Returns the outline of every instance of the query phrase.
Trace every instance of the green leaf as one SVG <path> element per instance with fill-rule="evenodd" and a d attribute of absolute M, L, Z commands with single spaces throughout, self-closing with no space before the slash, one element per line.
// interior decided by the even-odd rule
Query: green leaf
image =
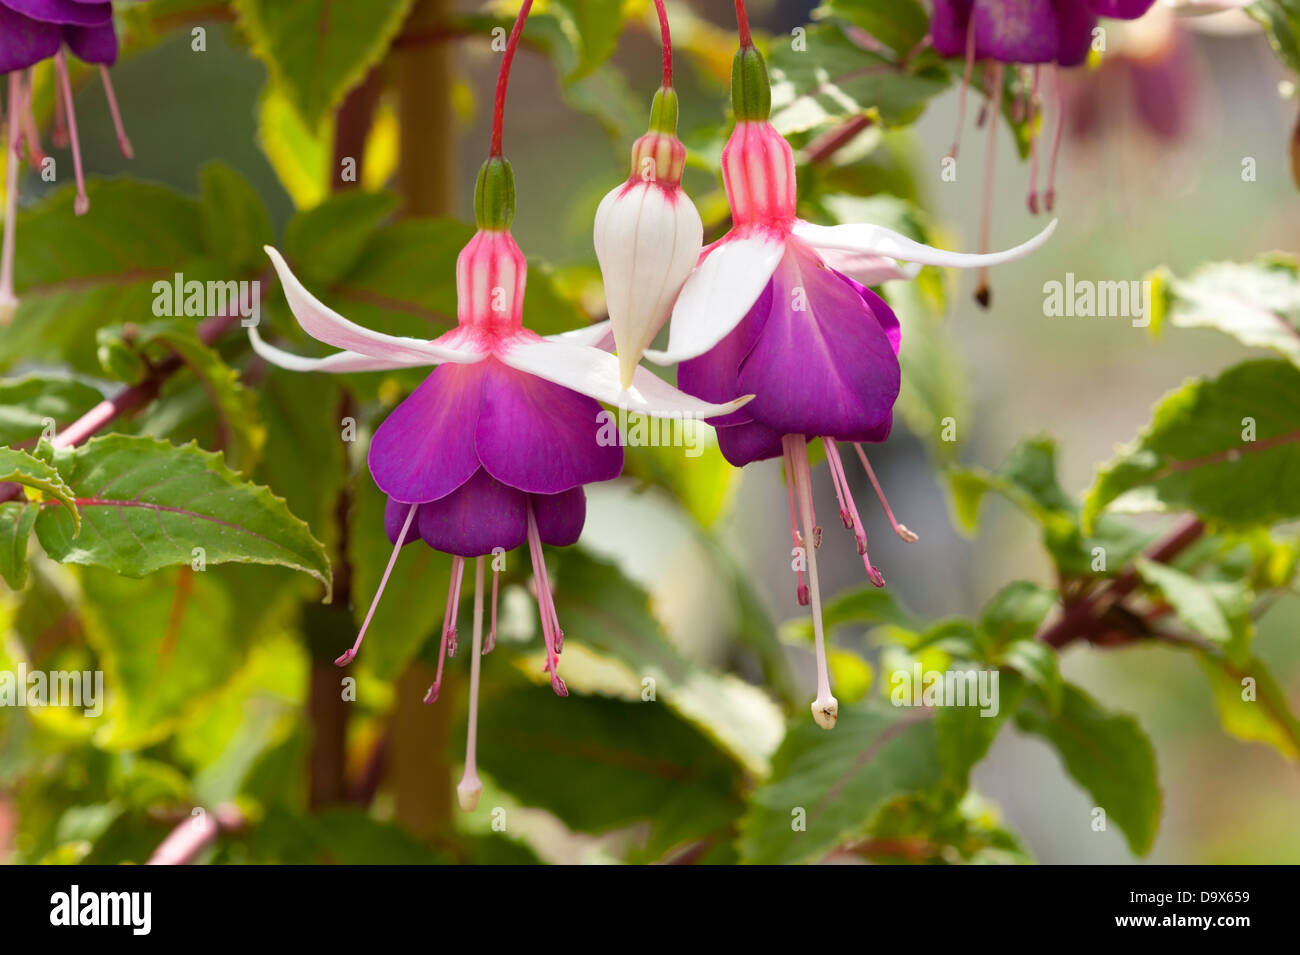
<path fill-rule="evenodd" d="M 74 189 L 69 185 L 19 215 L 17 230 L 23 239 L 16 245 L 15 276 L 21 305 L 18 316 L 0 339 L 0 367 L 23 361 L 70 362 L 76 369 L 93 374 L 99 373 L 94 330 L 126 316 L 153 315 L 155 280 L 171 282 L 176 271 L 200 279 L 197 271 L 206 255 L 198 203 L 166 187 L 123 180 L 91 181 L 86 185 L 94 214 L 78 219 L 73 212 Z"/>
<path fill-rule="evenodd" d="M 1161 797 L 1154 747 L 1133 717 L 1109 713 L 1079 687 L 1066 684 L 1060 712 L 1056 713 L 1028 699 L 1017 713 L 1017 722 L 1021 729 L 1043 737 L 1056 748 L 1070 774 L 1122 830 L 1132 851 L 1139 856 L 1150 850 L 1158 827 L 1161 808 Z"/>
<path fill-rule="evenodd" d="M 768 62 L 772 84 L 772 123 L 785 135 L 809 130 L 871 113 L 886 125 L 900 125 L 915 120 L 929 99 L 948 88 L 948 75 L 942 68 L 928 67 L 915 73 L 857 45 L 837 26 L 825 24 L 809 27 L 805 37 L 806 49 L 796 50 L 789 42 L 773 46 Z"/>
<path fill-rule="evenodd" d="M 0 379 L 0 445 L 10 445 L 43 437 L 52 438 L 53 433 L 75 420 L 98 404 L 104 398 L 97 389 L 74 379 L 36 375 L 26 375 L 20 378 Z"/>
<path fill-rule="evenodd" d="M 1142 579 L 1149 585 L 1159 591 L 1172 607 L 1179 620 L 1194 631 L 1217 643 L 1226 645 L 1232 637 L 1232 627 L 1210 588 L 1202 581 L 1173 567 L 1140 557 L 1134 563 Z"/>
<path fill-rule="evenodd" d="M 57 469 L 48 462 L 23 451 L 9 448 L 0 448 L 0 483 L 16 483 L 30 490 L 29 496 L 38 500 L 48 496 L 62 505 L 57 511 L 67 518 L 66 522 L 74 538 L 80 531 L 81 515 L 73 492 Z"/>
<path fill-rule="evenodd" d="M 1300 724 L 1290 711 L 1286 694 L 1259 660 L 1252 658 L 1240 666 L 1221 656 L 1199 653 L 1198 658 L 1209 680 L 1218 714 L 1224 731 L 1243 741 L 1264 743 L 1273 747 L 1289 760 L 1300 761 Z"/>
<path fill-rule="evenodd" d="M 1152 540 L 1152 535 L 1111 517 L 1102 517 L 1087 536 L 1080 528 L 1079 504 L 1061 488 L 1056 478 L 1056 443 L 1051 437 L 1038 437 L 1025 440 L 1012 451 L 996 473 L 980 469 L 950 470 L 949 481 L 954 509 L 960 522 L 970 530 L 978 526 L 978 513 L 984 496 L 990 492 L 999 494 L 1039 523 L 1043 531 L 1043 542 L 1063 577 L 1092 576 L 1116 573 Z"/>
<path fill-rule="evenodd" d="M 559 15 L 561 27 L 578 53 L 576 64 L 566 77 L 566 81 L 571 82 L 589 74 L 611 56 L 615 49 L 622 26 L 623 0 L 552 0 L 550 11 Z"/>
<path fill-rule="evenodd" d="M 929 26 L 929 19 L 924 8 L 917 0 L 825 0 L 812 14 L 814 19 L 834 17 L 848 21 L 899 54 L 905 54 L 913 50 L 926 36 Z"/>
<path fill-rule="evenodd" d="M 242 384 L 238 372 L 225 363 L 219 354 L 197 338 L 197 326 L 183 319 L 168 319 L 140 327 L 132 326 L 117 333 L 119 338 L 129 332 L 129 344 L 132 349 L 157 361 L 171 354 L 178 356 L 202 389 L 203 409 L 215 412 L 215 434 L 202 436 L 225 450 L 230 464 L 242 472 L 248 473 L 259 459 L 266 439 L 256 395 Z M 189 436 L 178 434 L 172 426 L 176 409 L 164 402 L 162 407 L 152 408 L 144 420 L 143 432 L 158 437 L 176 438 Z M 100 329 L 101 346 L 111 341 L 115 329 Z M 169 399 L 175 392 L 169 390 Z"/>
<path fill-rule="evenodd" d="M 795 721 L 774 758 L 772 777 L 754 792 L 740 828 L 740 857 L 746 863 L 785 864 L 814 861 L 847 839 L 862 833 L 875 814 L 891 800 L 906 794 L 933 789 L 944 780 L 944 768 L 938 754 L 933 720 L 913 712 L 902 716 L 899 709 L 875 704 L 863 707 L 842 707 L 835 729 L 826 732 L 805 716 Z"/>
<path fill-rule="evenodd" d="M 34 526 L 39 506 L 33 502 L 8 502 L 0 503 L 0 575 L 12 590 L 18 591 L 26 584 L 28 539 Z"/>
<path fill-rule="evenodd" d="M 273 82 L 283 87 L 307 124 L 314 127 L 340 103 L 346 93 L 361 82 L 369 70 L 381 61 L 403 24 L 414 0 L 296 0 L 292 4 L 269 0 L 234 0 L 233 5 L 240 25 L 252 42 L 253 52 L 268 65 Z"/>
<path fill-rule="evenodd" d="M 506 790 L 526 804 L 550 810 L 573 829 L 595 833 L 649 821 L 652 830 L 647 852 L 656 856 L 683 842 L 711 835 L 720 839 L 744 808 L 739 795 L 742 780 L 739 766 L 702 734 L 659 702 L 625 702 L 573 694 L 561 700 L 548 687 L 519 685 L 517 681 L 497 678 L 484 689 L 479 718 L 479 764 Z"/>
<path fill-rule="evenodd" d="M 1064 684 L 1059 669 L 1059 661 L 1057 655 L 1051 648 L 1036 640 L 1025 639 L 1015 641 L 1006 647 L 995 661 L 1012 669 L 1024 678 L 1025 682 L 1040 691 L 1053 713 L 1059 712 L 1063 700 Z"/>
<path fill-rule="evenodd" d="M 1248 346 L 1273 349 L 1300 366 L 1300 277 L 1294 257 L 1275 254 L 1250 262 L 1243 263 L 1223 262 L 1206 264 L 1184 280 L 1163 273 L 1156 278 L 1164 294 L 1160 304 L 1162 319 L 1180 327 L 1206 327 L 1218 329 Z"/>
<path fill-rule="evenodd" d="M 986 716 L 979 706 L 937 706 L 934 711 L 937 751 L 953 793 L 959 797 L 968 790 L 970 772 L 985 756 L 1003 725 L 1016 711 L 1025 692 L 1026 684 L 1011 673 L 1001 672 L 999 676 L 997 697 L 998 711 Z"/>
<path fill-rule="evenodd" d="M 309 574 L 325 585 L 327 601 L 331 584 L 329 557 L 307 527 L 269 489 L 246 482 L 224 465 L 220 457 L 191 445 L 178 447 L 146 437 L 106 435 L 75 449 L 59 449 L 54 464 L 75 496 L 86 526 L 75 541 L 73 519 L 66 508 L 44 508 L 37 521 L 37 534 L 47 554 L 62 562 L 109 567 L 126 576 L 139 577 L 168 566 L 191 565 L 201 554 L 204 565 L 232 562 L 278 565 Z"/>
<path fill-rule="evenodd" d="M 140 583 L 94 567 L 82 572 L 83 614 L 88 641 L 99 655 L 106 689 L 111 690 L 100 741 L 108 748 L 134 749 L 165 738 L 185 715 L 204 705 L 238 671 L 249 642 L 248 629 L 240 619 L 241 609 L 231 592 L 211 573 L 196 573 L 187 566 L 163 571 Z"/>
<path fill-rule="evenodd" d="M 1104 508 L 1113 502 L 1137 510 L 1194 510 L 1204 518 L 1229 525 L 1268 524 L 1300 516 L 1300 484 L 1291 477 L 1300 471 L 1300 368 L 1284 361 L 1266 360 L 1239 364 L 1213 380 L 1195 380 L 1165 396 L 1155 408 L 1151 424 L 1111 462 L 1102 466 L 1093 486 L 1086 495 L 1083 516 L 1085 528 L 1091 528 Z"/>
<path fill-rule="evenodd" d="M 272 242 L 274 238 L 268 212 L 255 190 L 236 170 L 221 162 L 213 161 L 203 166 L 199 174 L 201 199 L 200 208 L 203 238 L 210 255 L 216 260 L 229 263 L 240 270 L 250 270 L 265 264 L 263 246 Z"/>
<path fill-rule="evenodd" d="M 1024 580 L 1013 582 L 1003 587 L 981 610 L 980 626 L 993 648 L 997 649 L 1016 641 L 1031 639 L 1041 626 L 1043 619 L 1056 602 L 1057 595 L 1055 591 Z"/>
<path fill-rule="evenodd" d="M 295 265 L 299 278 L 308 283 L 332 283 L 341 279 L 358 260 L 375 231 L 396 208 L 397 200 L 392 193 L 373 193 L 352 189 L 332 194 L 318 206 L 295 214 L 286 227 L 284 253 Z"/>
<path fill-rule="evenodd" d="M 1263 25 L 1270 44 L 1283 63 L 1294 72 L 1300 72 L 1300 4 L 1293 0 L 1259 0 L 1245 8 L 1245 12 Z"/>

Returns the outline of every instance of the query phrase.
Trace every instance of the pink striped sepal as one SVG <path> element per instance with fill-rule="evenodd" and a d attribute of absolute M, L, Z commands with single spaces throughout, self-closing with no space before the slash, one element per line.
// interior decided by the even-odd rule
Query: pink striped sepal
<path fill-rule="evenodd" d="M 796 212 L 796 177 L 792 148 L 771 124 L 765 121 L 748 121 L 738 123 L 722 153 L 722 168 L 725 186 L 735 226 L 762 225 L 774 226 L 788 230 L 792 227 Z"/>
<path fill-rule="evenodd" d="M 508 337 L 523 330 L 522 315 L 527 270 L 526 259 L 509 231 L 480 229 L 459 254 L 456 270 L 458 306 L 458 321 L 460 328 L 496 338 Z"/>

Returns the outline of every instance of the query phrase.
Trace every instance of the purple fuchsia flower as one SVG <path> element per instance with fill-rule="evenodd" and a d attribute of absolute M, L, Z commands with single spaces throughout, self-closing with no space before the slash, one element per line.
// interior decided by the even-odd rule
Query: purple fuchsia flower
<path fill-rule="evenodd" d="M 732 95 L 737 124 L 722 154 L 722 172 L 734 224 L 725 236 L 705 249 L 699 265 L 686 282 L 673 311 L 667 350 L 646 353 L 656 361 L 679 361 L 678 384 L 684 391 L 715 402 L 721 395 L 754 394 L 751 403 L 714 421 L 723 455 L 735 466 L 781 456 L 786 466 L 799 602 L 812 605 L 819 689 L 811 710 L 820 726 L 832 728 L 838 715 L 826 665 L 815 552 L 821 537 L 814 513 L 807 442 L 822 440 L 845 527 L 853 531 L 868 576 L 877 587 L 885 581 L 869 558 L 865 527 L 852 496 L 837 442 L 853 444 L 897 535 L 910 542 L 917 538 L 894 519 L 861 444 L 887 438 L 901 381 L 899 364 L 900 328 L 892 309 L 867 285 L 916 274 L 896 262 L 959 267 L 995 265 L 1025 256 L 1043 244 L 1055 228 L 1054 220 L 1038 236 L 1011 250 L 985 255 L 959 254 L 931 248 L 876 225 L 816 226 L 797 217 L 795 168 L 791 147 L 769 123 L 770 97 L 764 62 L 749 37 L 740 2 L 741 44 L 733 71 Z"/>
<path fill-rule="evenodd" d="M 28 161 L 37 166 L 45 159 L 32 109 L 35 65 L 52 57 L 55 73 L 55 145 L 71 144 L 78 193 L 73 207 L 79 216 L 89 211 L 68 71 L 63 50 L 65 45 L 83 61 L 98 64 L 120 149 L 128 159 L 133 155 L 107 69 L 117 59 L 118 47 L 110 3 L 105 0 L 0 0 L 0 74 L 8 74 L 8 128 L 3 142 L 13 150 L 6 172 L 4 240 L 0 252 L 0 326 L 10 322 L 19 305 L 13 287 L 13 262 L 15 251 L 15 214 L 17 205 L 19 142 L 25 137 Z"/>
<path fill-rule="evenodd" d="M 991 220 L 993 173 L 996 155 L 996 118 L 1001 100 L 1005 66 L 1020 73 L 1015 114 L 1026 121 L 1029 137 L 1029 182 L 1026 203 L 1032 214 L 1039 211 L 1038 169 L 1039 163 L 1037 109 L 1042 66 L 1048 65 L 1057 108 L 1046 185 L 1041 202 L 1048 212 L 1053 210 L 1056 196 L 1055 179 L 1064 119 L 1064 104 L 1059 69 L 1078 66 L 1086 62 L 1099 17 L 1129 20 L 1142 16 L 1155 0 L 934 0 L 930 37 L 935 50 L 943 56 L 964 56 L 965 64 L 959 101 L 957 131 L 949 157 L 956 159 L 965 113 L 967 93 L 975 60 L 993 61 L 985 76 L 985 91 L 990 101 L 980 115 L 989 122 L 981 230 L 981 251 L 988 248 Z M 986 307 L 991 297 L 986 273 L 982 271 L 975 299 Z"/>
<path fill-rule="evenodd" d="M 730 414 L 746 399 L 716 404 L 680 392 L 643 368 L 636 369 L 630 389 L 621 385 L 619 359 L 596 346 L 610 339 L 608 322 L 561 336 L 540 337 L 522 324 L 527 263 L 509 231 L 514 209 L 514 177 L 500 150 L 500 120 L 505 83 L 499 83 L 492 154 L 480 171 L 474 200 L 478 230 L 457 259 L 458 327 L 431 341 L 380 334 L 348 321 L 316 300 L 294 276 L 278 252 L 267 247 L 298 323 L 314 338 L 344 350 L 319 360 L 291 355 L 264 342 L 255 328 L 248 329 L 253 347 L 264 359 L 290 370 L 352 372 L 435 365 L 433 372 L 378 428 L 370 444 L 368 463 L 373 479 L 388 498 L 384 527 L 395 548 L 353 647 L 335 661 L 344 666 L 356 656 L 401 548 L 417 539 L 453 557 L 452 579 L 444 619 L 436 677 L 425 699 L 432 703 L 438 696 L 445 657 L 455 653 L 458 602 L 466 559 L 477 558 L 469 730 L 465 776 L 458 788 L 463 808 L 473 810 L 480 790 L 474 755 L 480 654 L 489 652 L 494 644 L 498 574 L 494 561 L 489 635 L 482 644 L 483 556 L 528 544 L 552 689 L 561 697 L 568 693 L 557 670 L 563 639 L 541 548 L 570 545 L 578 539 L 585 520 L 584 484 L 617 478 L 624 462 L 621 444 L 602 441 L 603 402 L 646 415 L 706 417 Z M 504 77 L 530 4 L 525 0 L 502 63 Z"/>

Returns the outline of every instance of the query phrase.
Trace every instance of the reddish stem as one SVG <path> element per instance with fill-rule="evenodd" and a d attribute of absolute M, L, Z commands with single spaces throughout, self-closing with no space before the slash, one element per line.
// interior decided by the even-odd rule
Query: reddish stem
<path fill-rule="evenodd" d="M 519 42 L 523 27 L 532 6 L 532 0 L 524 0 L 508 40 L 499 73 L 495 97 L 492 138 L 489 157 L 502 157 L 502 136 L 505 99 L 513 57 Z"/>
<path fill-rule="evenodd" d="M 661 33 L 663 64 L 663 75 L 662 86 L 666 89 L 672 88 L 672 55 L 669 23 L 665 6 L 664 0 L 654 0 L 660 25 Z"/>
<path fill-rule="evenodd" d="M 745 5 L 745 0 L 735 0 L 739 39 L 741 48 L 749 48 L 753 46 L 748 20 L 747 11 Z"/>

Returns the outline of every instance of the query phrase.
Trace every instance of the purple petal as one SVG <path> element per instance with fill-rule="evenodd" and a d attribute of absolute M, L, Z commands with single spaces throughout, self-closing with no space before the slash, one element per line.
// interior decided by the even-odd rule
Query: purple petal
<path fill-rule="evenodd" d="M 771 310 L 773 282 L 769 282 L 751 309 L 736 327 L 721 341 L 705 354 L 681 363 L 678 367 L 678 387 L 687 393 L 712 402 L 725 401 L 741 393 L 738 382 L 739 369 L 755 343 Z M 739 425 L 753 420 L 749 404 L 733 413 L 708 420 L 716 427 Z"/>
<path fill-rule="evenodd" d="M 421 505 L 417 516 L 420 535 L 429 546 L 442 552 L 467 558 L 488 555 L 497 547 L 508 551 L 520 546 L 527 537 L 527 495 L 496 480 L 481 468 L 471 478 L 445 498 Z"/>
<path fill-rule="evenodd" d="M 59 28 L 54 25 L 37 21 L 10 10 L 0 1 L 0 74 L 25 68 L 53 56 L 59 50 L 60 38 Z"/>
<path fill-rule="evenodd" d="M 480 466 L 474 445 L 474 436 L 479 419 L 484 379 L 483 364 L 448 364 L 437 367 L 416 390 L 399 405 L 378 428 L 371 442 L 368 461 L 373 480 L 385 494 L 398 501 L 421 503 L 445 497 L 468 480 Z"/>
<path fill-rule="evenodd" d="M 1153 4 L 1155 0 L 1085 0 L 1087 6 L 1097 15 L 1112 18 L 1129 20 L 1136 19 L 1144 15 Z"/>
<path fill-rule="evenodd" d="M 390 498 L 386 503 L 384 518 L 385 532 L 391 544 L 396 545 L 398 536 L 405 522 L 409 509 L 413 506 L 420 506 L 396 501 Z M 418 526 L 419 516 L 418 512 L 407 531 L 403 547 L 419 539 Z"/>
<path fill-rule="evenodd" d="M 975 31 L 975 51 L 977 58 L 987 58 L 1010 63 L 1052 62 L 1057 56 L 1057 19 L 1051 0 L 979 0 L 974 5 Z M 1063 0 L 1068 3 L 1078 3 L 1080 0 Z"/>
<path fill-rule="evenodd" d="M 88 27 L 68 26 L 63 27 L 63 38 L 73 53 L 84 62 L 111 66 L 115 63 L 118 55 L 118 43 L 113 24 L 110 22 L 104 25 Z"/>
<path fill-rule="evenodd" d="M 623 450 L 617 440 L 601 445 L 603 414 L 599 402 L 536 376 L 512 369 L 491 357 L 480 364 L 485 368 L 481 410 L 475 439 L 478 458 L 494 477 L 514 488 L 534 494 L 555 494 L 588 483 L 613 479 L 622 472 Z"/>
<path fill-rule="evenodd" d="M 531 499 L 538 527 L 539 536 L 543 543 L 555 546 L 569 546 L 576 542 L 580 536 L 585 522 L 586 510 L 585 491 L 580 487 L 554 495 L 532 495 Z"/>
<path fill-rule="evenodd" d="M 1087 60 L 1092 42 L 1092 32 L 1097 25 L 1097 18 L 1090 11 L 1087 5 L 1079 0 L 1055 0 L 1054 5 L 1056 13 L 1058 36 L 1057 63 L 1065 67 L 1078 66 Z"/>
<path fill-rule="evenodd" d="M 110 22 L 112 14 L 111 2 L 106 2 L 90 4 L 74 2 L 74 0 L 0 0 L 1 4 L 16 12 L 42 22 L 58 24 L 69 24 L 85 26 L 99 26 Z"/>
<path fill-rule="evenodd" d="M 780 433 L 831 436 L 841 440 L 871 440 L 890 419 L 902 378 L 895 350 L 898 335 L 886 331 L 898 321 L 883 300 L 825 266 L 812 250 L 792 242 L 789 250 L 773 277 L 772 311 L 739 373 L 740 392 L 757 395 L 747 408 L 755 420 Z"/>
<path fill-rule="evenodd" d="M 782 434 L 758 422 L 750 422 L 743 424 L 718 428 L 717 433 L 720 451 L 728 462 L 737 467 L 742 467 L 754 461 L 783 456 Z"/>
<path fill-rule="evenodd" d="M 933 11 L 931 22 L 931 38 L 934 49 L 942 56 L 965 56 L 967 30 L 973 0 L 934 0 Z"/>

